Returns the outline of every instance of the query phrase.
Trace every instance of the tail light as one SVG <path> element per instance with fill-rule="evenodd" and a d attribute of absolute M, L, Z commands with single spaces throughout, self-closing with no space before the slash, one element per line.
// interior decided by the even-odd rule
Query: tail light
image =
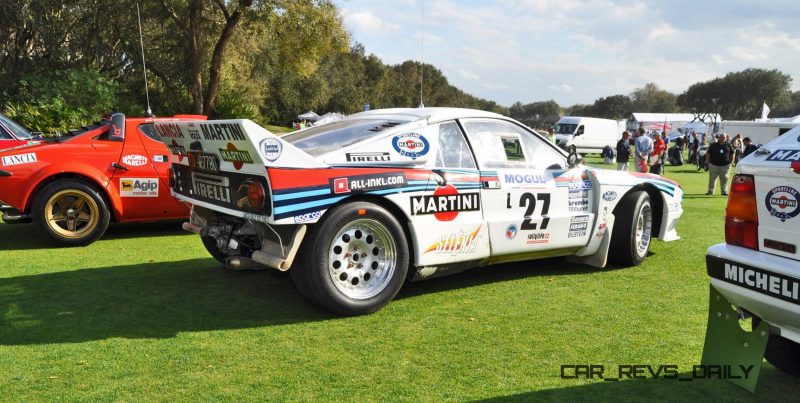
<path fill-rule="evenodd" d="M 265 202 L 265 194 L 264 187 L 260 183 L 256 182 L 250 182 L 248 186 L 247 193 L 248 200 L 251 207 L 259 210 L 264 208 Z"/>
<path fill-rule="evenodd" d="M 751 249 L 758 250 L 759 245 L 758 238 L 758 215 L 754 177 L 751 175 L 743 175 L 739 174 L 734 176 L 726 209 L 725 232 L 726 243 Z"/>

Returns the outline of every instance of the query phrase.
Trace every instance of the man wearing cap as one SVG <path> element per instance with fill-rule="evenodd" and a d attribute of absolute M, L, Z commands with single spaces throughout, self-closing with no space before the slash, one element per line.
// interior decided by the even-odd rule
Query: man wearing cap
<path fill-rule="evenodd" d="M 728 176 L 734 153 L 732 145 L 728 142 L 728 138 L 727 134 L 723 133 L 717 136 L 718 140 L 710 145 L 705 156 L 706 161 L 708 165 L 709 178 L 709 182 L 707 195 L 713 195 L 717 177 L 719 177 L 721 188 L 721 194 L 727 197 L 727 188 Z"/>

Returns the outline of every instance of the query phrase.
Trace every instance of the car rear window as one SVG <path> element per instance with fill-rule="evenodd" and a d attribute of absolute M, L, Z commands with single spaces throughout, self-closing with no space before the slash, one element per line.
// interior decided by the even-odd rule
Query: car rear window
<path fill-rule="evenodd" d="M 410 122 L 410 120 L 364 119 L 356 119 L 352 120 L 344 120 L 313 127 L 286 135 L 282 139 L 292 144 L 312 156 L 319 156 L 363 141 L 380 134 L 390 128 Z"/>

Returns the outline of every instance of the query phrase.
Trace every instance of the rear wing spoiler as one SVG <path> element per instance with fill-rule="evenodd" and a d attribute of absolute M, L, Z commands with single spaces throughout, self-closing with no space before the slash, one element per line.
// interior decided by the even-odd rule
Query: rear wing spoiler
<path fill-rule="evenodd" d="M 303 168 L 317 168 L 329 166 L 248 119 L 231 119 L 226 120 L 155 122 L 155 129 L 172 154 L 171 162 L 185 165 L 189 165 L 188 158 L 190 152 L 215 155 L 218 159 L 220 171 L 255 174 L 264 175 L 264 167 Z"/>

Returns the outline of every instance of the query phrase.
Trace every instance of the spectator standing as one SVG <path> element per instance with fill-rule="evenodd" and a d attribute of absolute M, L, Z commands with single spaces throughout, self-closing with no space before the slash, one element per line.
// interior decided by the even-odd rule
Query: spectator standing
<path fill-rule="evenodd" d="M 648 168 L 648 157 L 653 151 L 653 142 L 651 138 L 645 134 L 645 130 L 641 126 L 638 130 L 635 142 L 635 156 L 636 172 L 647 172 Z"/>
<path fill-rule="evenodd" d="M 653 135 L 653 151 L 649 154 L 650 172 L 654 174 L 661 174 L 663 165 L 663 156 L 666 149 L 665 143 L 661 136 L 656 131 Z"/>
<path fill-rule="evenodd" d="M 697 151 L 699 144 L 699 140 L 697 136 L 697 133 L 693 131 L 691 136 L 689 138 L 689 156 L 688 154 L 689 163 L 696 163 L 696 157 Z"/>
<path fill-rule="evenodd" d="M 553 144 L 557 144 L 556 136 L 555 136 L 553 128 L 549 128 L 548 130 L 548 134 L 547 139 Z"/>
<path fill-rule="evenodd" d="M 617 162 L 617 171 L 629 171 L 628 165 L 630 156 L 630 133 L 624 130 L 621 140 L 619 140 L 616 146 Z"/>
<path fill-rule="evenodd" d="M 752 140 L 748 137 L 745 137 L 743 140 L 744 150 L 741 158 L 747 157 L 750 154 L 754 152 L 758 149 L 758 146 L 752 144 Z"/>
<path fill-rule="evenodd" d="M 721 194 L 727 197 L 727 188 L 728 176 L 734 153 L 732 145 L 728 142 L 728 138 L 727 134 L 723 133 L 717 136 L 719 140 L 710 145 L 705 157 L 708 164 L 709 182 L 707 195 L 713 195 L 717 177 L 719 177 L 721 188 Z"/>
<path fill-rule="evenodd" d="M 732 141 L 732 146 L 734 150 L 735 156 L 734 155 L 733 165 L 735 166 L 738 162 L 739 158 L 740 159 L 743 152 L 743 146 L 741 136 L 742 135 L 737 133 L 737 134 Z"/>

